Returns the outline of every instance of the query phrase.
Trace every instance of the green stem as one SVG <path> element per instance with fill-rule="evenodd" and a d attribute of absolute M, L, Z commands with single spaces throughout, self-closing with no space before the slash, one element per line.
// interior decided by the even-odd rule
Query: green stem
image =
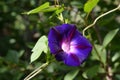
<path fill-rule="evenodd" d="M 112 77 L 113 77 L 113 73 L 110 65 L 109 66 L 110 60 L 110 50 L 108 48 L 106 56 L 106 80 L 113 80 Z"/>
<path fill-rule="evenodd" d="M 55 4 L 56 5 L 54 6 L 59 5 L 59 1 L 58 0 L 54 0 Z"/>
<path fill-rule="evenodd" d="M 93 23 L 89 25 L 85 28 L 84 28 L 83 32 L 83 36 L 85 36 L 85 31 L 95 25 L 98 20 L 104 16 L 109 14 L 119 9 L 120 7 L 120 3 L 117 7 L 101 15 L 96 18 Z"/>
<path fill-rule="evenodd" d="M 29 80 L 35 76 L 39 73 L 45 68 L 48 66 L 49 62 L 47 62 L 45 63 L 36 69 L 32 72 L 26 77 L 25 76 L 24 80 Z"/>
<path fill-rule="evenodd" d="M 89 32 L 89 36 L 91 37 L 89 37 L 91 41 L 93 47 L 98 57 L 98 59 L 99 59 L 104 70 L 106 70 L 106 66 L 105 66 L 104 62 L 103 62 L 99 52 L 96 47 L 94 43 L 90 34 Z"/>
<path fill-rule="evenodd" d="M 98 51 L 93 42 L 93 46 L 96 53 L 101 63 L 103 68 L 104 68 L 105 71 L 106 69 L 106 68 L 103 62 L 102 63 L 102 59 L 101 56 L 100 56 Z"/>
<path fill-rule="evenodd" d="M 86 27 L 88 22 L 87 21 L 89 14 L 89 12 L 86 16 L 84 22 L 85 20 L 85 25 Z"/>

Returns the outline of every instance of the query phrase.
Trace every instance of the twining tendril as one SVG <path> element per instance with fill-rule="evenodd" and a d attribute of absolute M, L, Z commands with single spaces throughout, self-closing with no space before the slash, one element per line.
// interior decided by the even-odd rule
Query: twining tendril
<path fill-rule="evenodd" d="M 93 23 L 84 28 L 83 32 L 83 36 L 85 36 L 85 31 L 90 28 L 94 26 L 98 20 L 104 16 L 109 14 L 119 9 L 120 9 L 120 3 L 117 7 L 103 14 L 102 14 L 95 19 Z"/>

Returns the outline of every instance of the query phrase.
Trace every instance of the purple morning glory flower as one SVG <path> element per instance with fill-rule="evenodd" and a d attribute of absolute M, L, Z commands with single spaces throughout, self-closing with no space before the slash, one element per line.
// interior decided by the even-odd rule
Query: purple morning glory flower
<path fill-rule="evenodd" d="M 57 26 L 50 29 L 50 31 L 48 35 L 48 43 L 50 50 L 53 55 L 55 55 L 56 60 L 61 61 L 63 61 L 66 65 L 71 66 L 77 66 L 81 65 L 81 64 L 88 56 L 92 49 L 92 46 L 88 40 L 83 36 L 82 35 L 76 28 L 76 26 L 71 24 L 64 24 Z"/>

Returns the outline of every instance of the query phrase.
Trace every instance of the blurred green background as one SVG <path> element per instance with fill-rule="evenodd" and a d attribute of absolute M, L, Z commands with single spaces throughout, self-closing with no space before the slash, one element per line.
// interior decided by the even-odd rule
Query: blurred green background
<path fill-rule="evenodd" d="M 36 14 L 26 15 L 21 13 L 28 11 L 37 7 L 46 2 L 50 2 L 50 5 L 55 5 L 54 0 L 0 0 L 0 80 L 22 80 L 32 71 L 43 63 L 45 62 L 45 54 L 42 54 L 39 59 L 31 64 L 30 65 L 30 60 L 31 50 L 34 46 L 38 39 L 43 35 L 47 35 L 49 31 L 50 27 L 51 27 L 62 24 L 62 23 L 57 17 L 57 15 L 52 15 L 55 13 L 53 12 L 47 12 L 45 13 L 41 12 Z M 94 50 L 90 55 L 89 57 L 84 64 L 79 67 L 69 67 L 63 64 L 64 63 L 59 63 L 56 61 L 50 64 L 45 70 L 31 80 L 65 80 L 66 75 L 70 77 L 70 76 L 74 77 L 74 80 L 105 80 L 106 78 L 107 70 L 108 69 L 104 70 L 103 69 L 100 62 L 100 60 L 95 59 Z M 87 0 L 59 0 L 59 4 L 64 4 L 64 5 L 67 9 L 63 11 L 63 17 L 69 20 L 67 21 L 72 24 L 76 24 L 79 30 L 82 31 L 86 25 L 92 23 L 97 16 L 116 7 L 120 2 L 119 0 L 100 0 L 98 4 L 89 15 L 89 16 L 86 21 L 86 14 L 83 9 L 84 5 L 85 4 Z M 98 45 L 97 48 L 99 48 L 103 41 L 106 34 L 110 31 L 117 28 L 120 28 L 120 10 L 117 11 L 112 13 L 100 19 L 95 26 L 95 27 L 88 30 L 88 34 L 89 32 L 90 34 L 88 37 L 91 35 L 91 39 L 90 39 L 94 44 Z M 105 64 L 106 66 L 108 62 L 111 70 L 113 80 L 120 80 L 120 31 L 119 31 L 111 42 L 107 47 L 106 50 L 109 55 L 110 58 L 105 57 L 107 58 L 104 59 L 109 59 Z M 102 58 L 104 54 L 100 54 Z"/>

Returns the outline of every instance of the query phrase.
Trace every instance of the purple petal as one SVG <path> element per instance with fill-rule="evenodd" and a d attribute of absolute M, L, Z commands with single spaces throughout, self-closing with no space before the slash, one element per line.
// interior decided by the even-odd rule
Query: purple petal
<path fill-rule="evenodd" d="M 81 63 L 78 57 L 74 54 L 71 53 L 67 55 L 64 61 L 65 64 L 69 66 L 79 66 Z"/>
<path fill-rule="evenodd" d="M 75 25 L 69 24 L 63 24 L 59 26 L 57 26 L 55 27 L 58 32 L 63 35 L 65 35 L 70 31 L 74 29 L 72 28 L 76 28 Z"/>
<path fill-rule="evenodd" d="M 88 56 L 92 49 L 92 46 L 86 38 L 82 36 L 77 32 L 76 33 L 72 40 L 70 44 L 72 49 L 71 48 L 71 52 L 75 54 L 79 57 L 81 61 L 84 61 Z"/>
<path fill-rule="evenodd" d="M 59 52 L 60 50 L 61 52 L 61 44 L 62 40 L 67 39 L 67 36 L 70 36 L 66 34 L 70 34 L 71 37 L 70 38 L 74 35 L 70 33 L 70 32 L 74 33 L 76 29 L 75 25 L 67 24 L 62 24 L 64 25 L 53 27 L 55 28 L 51 28 L 51 29 L 48 36 L 48 44 L 50 48 L 51 53 L 55 54 Z"/>
<path fill-rule="evenodd" d="M 48 35 L 48 45 L 50 48 L 51 53 L 55 55 L 56 60 L 60 61 L 64 61 L 65 64 L 71 66 L 79 66 L 88 56 L 92 49 L 92 46 L 88 40 L 84 37 L 82 35 L 78 30 L 77 32 L 75 25 L 69 24 L 62 24 L 64 25 L 57 26 L 53 28 L 52 27 Z"/>
<path fill-rule="evenodd" d="M 89 48 L 88 50 L 88 48 L 84 50 L 77 48 L 73 48 L 71 51 L 71 53 L 75 54 L 79 59 L 81 62 L 81 63 L 85 60 L 87 59 L 89 52 L 86 52 L 92 50 Z"/>
<path fill-rule="evenodd" d="M 61 52 L 60 41 L 60 37 L 59 33 L 54 30 L 54 28 L 51 28 L 51 29 L 48 36 L 48 44 L 50 48 L 51 53 L 55 54 L 59 52 L 60 50 Z"/>
<path fill-rule="evenodd" d="M 62 51 L 58 53 L 55 55 L 56 60 L 61 61 L 63 61 L 65 58 L 67 54 L 64 52 Z"/>
<path fill-rule="evenodd" d="M 76 31 L 76 27 L 72 25 L 69 25 L 69 30 L 65 32 L 62 40 L 64 40 L 62 42 L 66 41 L 64 42 L 70 42 L 74 35 Z"/>
<path fill-rule="evenodd" d="M 79 48 L 84 50 L 85 49 L 90 47 L 91 49 L 92 46 L 88 40 L 84 37 L 77 31 L 76 32 L 74 36 L 71 41 L 70 45 L 72 46 L 76 46 L 76 48 Z"/>

